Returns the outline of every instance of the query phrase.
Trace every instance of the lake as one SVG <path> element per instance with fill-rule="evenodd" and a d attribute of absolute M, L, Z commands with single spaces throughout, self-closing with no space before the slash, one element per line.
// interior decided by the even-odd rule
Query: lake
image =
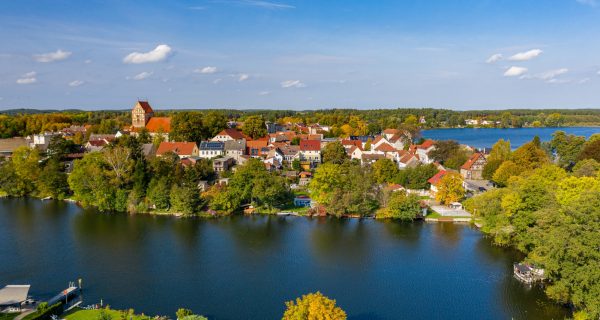
<path fill-rule="evenodd" d="M 510 128 L 506 129 L 494 128 L 460 128 L 442 129 L 422 130 L 423 137 L 435 140 L 455 140 L 463 144 L 469 145 L 478 148 L 491 147 L 500 139 L 510 140 L 512 148 L 515 148 L 525 143 L 530 141 L 537 135 L 543 141 L 548 141 L 552 139 L 552 134 L 556 131 L 561 130 L 571 134 L 588 137 L 596 133 L 600 133 L 600 127 L 571 127 L 549 128 Z"/>
<path fill-rule="evenodd" d="M 466 225 L 386 222 L 372 220 L 288 217 L 238 216 L 216 219 L 180 219 L 164 216 L 102 214 L 92 209 L 82 209 L 73 203 L 27 199 L 0 199 L 0 284 L 31 284 L 34 297 L 50 297 L 66 287 L 69 281 L 82 278 L 85 304 L 103 302 L 115 308 L 133 308 L 138 312 L 173 316 L 178 307 L 185 307 L 215 319 L 280 319 L 284 309 L 284 301 L 318 290 L 335 299 L 352 319 L 563 319 L 569 311 L 550 302 L 539 288 L 527 288 L 512 277 L 512 263 L 523 258 L 514 250 L 494 246 L 478 231 Z"/>

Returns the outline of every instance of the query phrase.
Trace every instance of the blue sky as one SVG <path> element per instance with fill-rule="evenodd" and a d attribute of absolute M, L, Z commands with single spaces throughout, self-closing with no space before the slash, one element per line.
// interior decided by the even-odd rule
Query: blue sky
<path fill-rule="evenodd" d="M 0 5 L 0 108 L 79 108 L 88 109 L 129 108 L 138 97 L 149 99 L 154 108 L 271 108 L 275 109 L 430 107 L 459 109 L 550 108 L 600 107 L 600 0 L 412 1 L 309 1 L 279 0 L 93 1 L 4 0 Z"/>

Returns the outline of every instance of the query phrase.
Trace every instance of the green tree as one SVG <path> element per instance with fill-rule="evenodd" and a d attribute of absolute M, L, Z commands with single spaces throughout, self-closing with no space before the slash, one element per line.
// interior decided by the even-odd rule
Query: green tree
<path fill-rule="evenodd" d="M 67 176 L 63 170 L 63 166 L 57 159 L 51 159 L 46 164 L 40 174 L 38 182 L 38 189 L 41 197 L 45 197 L 49 196 L 53 198 L 62 200 L 69 194 L 69 186 Z"/>
<path fill-rule="evenodd" d="M 573 168 L 573 174 L 578 177 L 593 177 L 597 176 L 599 171 L 600 171 L 600 163 L 597 161 L 593 159 L 586 159 L 579 161 Z"/>
<path fill-rule="evenodd" d="M 163 210 L 169 209 L 170 206 L 171 184 L 170 180 L 165 176 L 158 178 L 154 178 L 150 181 L 147 192 L 147 196 L 150 201 L 155 207 L 156 209 Z"/>
<path fill-rule="evenodd" d="M 171 125 L 171 131 L 169 134 L 169 138 L 174 141 L 182 141 L 199 142 L 207 138 L 206 130 L 204 130 L 202 114 L 197 112 L 177 112 L 172 116 Z"/>
<path fill-rule="evenodd" d="M 390 183 L 395 179 L 399 172 L 398 166 L 394 162 L 389 159 L 385 158 L 386 159 L 380 159 L 376 161 L 373 165 L 373 175 L 376 182 L 380 184 L 385 183 Z"/>
<path fill-rule="evenodd" d="M 499 139 L 493 146 L 490 152 L 490 154 L 488 158 L 488 161 L 492 161 L 496 160 L 503 161 L 509 160 L 511 155 L 511 145 L 509 140 Z"/>
<path fill-rule="evenodd" d="M 327 144 L 324 148 L 322 152 L 322 159 L 323 163 L 331 163 L 340 164 L 348 159 L 345 149 L 340 141 L 336 141 Z"/>
<path fill-rule="evenodd" d="M 203 116 L 203 134 L 205 138 L 210 138 L 216 136 L 218 133 L 227 128 L 227 123 L 228 119 L 223 113 L 212 111 Z"/>
<path fill-rule="evenodd" d="M 292 162 L 291 166 L 293 170 L 299 171 L 303 168 L 301 168 L 301 164 L 299 159 L 294 159 Z"/>
<path fill-rule="evenodd" d="M 518 166 L 526 170 L 538 168 L 550 162 L 548 155 L 545 151 L 540 148 L 539 143 L 539 137 L 537 143 L 535 139 L 531 142 L 526 143 L 514 151 L 512 154 L 511 160 Z"/>
<path fill-rule="evenodd" d="M 387 206 L 379 210 L 377 213 L 377 218 L 390 218 L 408 221 L 412 221 L 421 213 L 421 209 L 419 197 L 413 194 L 408 194 L 403 191 L 397 191 L 391 193 L 389 197 Z"/>
<path fill-rule="evenodd" d="M 266 127 L 264 119 L 260 116 L 249 116 L 244 120 L 244 124 L 242 128 L 242 132 L 253 139 L 264 137 L 267 133 Z"/>
<path fill-rule="evenodd" d="M 182 319 L 187 316 L 192 315 L 194 315 L 193 314 L 192 310 L 183 308 L 179 308 L 176 313 L 176 314 L 177 319 Z"/>
<path fill-rule="evenodd" d="M 296 301 L 289 301 L 285 303 L 286 309 L 282 318 L 284 320 L 320 320 L 324 319 L 331 320 L 343 320 L 347 318 L 346 314 L 340 307 L 336 306 L 336 301 L 328 298 L 319 292 L 314 293 L 310 293 L 301 297 L 296 299 Z"/>
<path fill-rule="evenodd" d="M 593 159 L 599 162 L 600 162 L 600 139 L 598 140 L 594 140 L 590 139 L 590 141 L 586 142 L 581 152 L 578 156 L 579 161 L 580 160 L 587 159 Z"/>
<path fill-rule="evenodd" d="M 564 120 L 563 116 L 559 113 L 552 113 L 546 117 L 545 122 L 546 126 L 551 127 L 557 127 L 561 126 L 564 121 Z"/>
<path fill-rule="evenodd" d="M 553 137 L 550 143 L 551 150 L 556 153 L 559 166 L 566 167 L 571 166 L 575 164 L 578 157 L 585 143 L 585 137 L 580 136 L 576 136 L 572 134 L 567 135 L 564 131 L 557 131 L 553 133 Z"/>
<path fill-rule="evenodd" d="M 17 179 L 19 180 L 17 184 L 19 187 L 18 194 L 23 195 L 28 195 L 34 193 L 36 190 L 36 186 L 40 172 L 39 162 L 41 158 L 37 149 L 33 149 L 23 146 L 14 150 L 11 160 Z"/>
<path fill-rule="evenodd" d="M 522 173 L 523 169 L 511 161 L 504 161 L 498 168 L 494 173 L 492 179 L 495 183 L 502 187 L 507 185 L 509 178 L 513 176 L 517 176 Z"/>

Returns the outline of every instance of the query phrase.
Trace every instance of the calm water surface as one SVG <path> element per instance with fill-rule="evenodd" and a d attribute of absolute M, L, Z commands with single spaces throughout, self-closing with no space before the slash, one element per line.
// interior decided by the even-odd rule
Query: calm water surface
<path fill-rule="evenodd" d="M 0 199 L 0 284 L 32 284 L 32 294 L 38 297 L 49 297 L 66 287 L 68 281 L 83 278 L 85 303 L 95 303 L 102 299 L 115 308 L 135 308 L 138 312 L 173 315 L 178 307 L 186 307 L 215 319 L 278 319 L 284 311 L 284 302 L 305 293 L 318 290 L 336 299 L 351 319 L 563 319 L 568 311 L 549 302 L 539 289 L 527 289 L 512 277 L 511 263 L 523 258 L 513 250 L 495 247 L 477 231 L 463 225 L 383 222 L 367 220 L 312 219 L 288 217 L 234 217 L 210 220 L 97 213 L 93 210 L 84 210 L 71 203 L 20 199 Z"/>
<path fill-rule="evenodd" d="M 501 138 L 506 140 L 510 140 L 512 148 L 515 148 L 531 140 L 537 135 L 543 141 L 547 141 L 552 139 L 552 135 L 556 130 L 561 130 L 571 134 L 588 137 L 596 133 L 600 133 L 600 127 L 562 127 L 560 128 L 511 128 L 507 129 L 487 128 L 464 128 L 442 129 L 425 130 L 421 133 L 424 137 L 436 140 L 445 140 L 452 139 L 464 144 L 479 148 L 490 147 Z"/>

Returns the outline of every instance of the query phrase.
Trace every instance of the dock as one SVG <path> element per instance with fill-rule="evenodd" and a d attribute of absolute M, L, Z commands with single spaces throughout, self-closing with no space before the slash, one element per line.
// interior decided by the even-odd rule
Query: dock
<path fill-rule="evenodd" d="M 71 286 L 66 289 L 62 291 L 58 294 L 47 301 L 48 305 L 50 306 L 59 302 L 61 302 L 65 303 L 65 306 L 68 302 L 69 298 L 77 296 L 79 294 L 78 289 L 78 288 L 74 286 Z"/>

